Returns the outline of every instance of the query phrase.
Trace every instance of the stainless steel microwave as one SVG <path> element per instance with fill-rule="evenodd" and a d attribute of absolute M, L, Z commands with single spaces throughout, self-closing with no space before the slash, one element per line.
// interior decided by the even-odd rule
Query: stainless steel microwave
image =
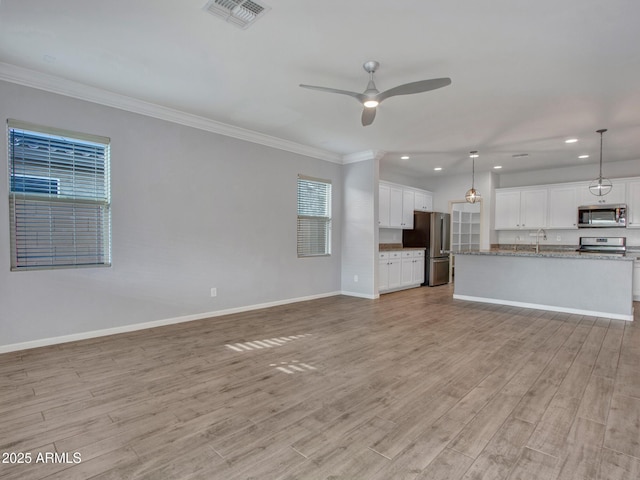
<path fill-rule="evenodd" d="M 583 228 L 599 228 L 626 227 L 626 204 L 612 204 L 610 205 L 600 205 L 582 206 L 578 207 L 578 227 Z"/>

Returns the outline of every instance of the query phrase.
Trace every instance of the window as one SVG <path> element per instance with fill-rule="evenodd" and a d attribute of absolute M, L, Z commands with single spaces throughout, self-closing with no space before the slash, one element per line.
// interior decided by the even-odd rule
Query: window
<path fill-rule="evenodd" d="M 23 270 L 35 268 L 110 266 L 110 222 L 109 139 L 102 137 L 31 125 L 10 119 L 8 123 L 10 189 L 9 193 L 11 248 L 11 270 Z"/>
<path fill-rule="evenodd" d="M 331 181 L 305 177 L 299 174 L 297 188 L 298 200 L 297 234 L 297 249 L 299 257 L 329 255 L 331 251 Z"/>

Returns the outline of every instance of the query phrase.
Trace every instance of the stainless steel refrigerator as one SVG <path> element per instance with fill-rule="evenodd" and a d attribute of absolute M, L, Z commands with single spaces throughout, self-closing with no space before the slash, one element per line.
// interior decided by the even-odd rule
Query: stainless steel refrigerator
<path fill-rule="evenodd" d="M 415 212 L 414 213 L 414 230 L 403 230 L 403 247 L 420 247 L 426 249 L 425 270 L 425 281 L 422 285 L 435 286 L 449 283 L 449 265 L 450 259 L 449 255 L 450 235 L 450 215 L 446 213 L 434 212 Z"/>

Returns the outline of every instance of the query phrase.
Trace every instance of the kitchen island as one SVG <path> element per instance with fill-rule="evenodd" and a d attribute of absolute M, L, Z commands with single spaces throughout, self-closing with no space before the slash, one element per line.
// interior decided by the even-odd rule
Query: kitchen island
<path fill-rule="evenodd" d="M 633 320 L 633 301 L 632 286 L 634 258 L 619 255 L 566 252 L 543 252 L 491 250 L 492 251 L 455 252 L 455 268 L 454 299 L 491 303 L 625 320 Z"/>

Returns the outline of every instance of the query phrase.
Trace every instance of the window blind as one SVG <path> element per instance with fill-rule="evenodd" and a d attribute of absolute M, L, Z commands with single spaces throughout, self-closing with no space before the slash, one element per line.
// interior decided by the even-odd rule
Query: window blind
<path fill-rule="evenodd" d="M 108 138 L 35 126 L 9 119 L 8 123 L 10 195 L 11 270 L 39 268 L 94 266 L 110 266 L 110 219 L 109 142 Z"/>
<path fill-rule="evenodd" d="M 331 182 L 327 180 L 316 179 L 299 175 L 297 187 L 298 203 L 297 238 L 297 251 L 299 257 L 327 255 L 331 254 Z"/>

